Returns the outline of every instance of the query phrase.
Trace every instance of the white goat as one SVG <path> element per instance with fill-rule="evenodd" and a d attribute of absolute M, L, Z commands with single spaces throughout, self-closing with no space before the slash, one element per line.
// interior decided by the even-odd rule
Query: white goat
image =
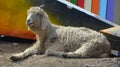
<path fill-rule="evenodd" d="M 41 54 L 45 54 L 47 56 L 56 56 L 68 58 L 85 58 L 104 57 L 108 57 L 111 52 L 110 45 L 108 41 L 104 35 L 100 33 L 84 27 L 69 27 L 59 26 L 51 24 L 50 20 L 49 20 L 48 16 L 44 10 L 39 7 L 31 7 L 28 11 L 27 23 L 26 23 L 27 25 L 36 35 L 37 40 L 35 44 L 31 47 L 25 50 L 25 51 L 18 54 L 13 55 L 10 59 L 15 60 L 19 60 L 31 55 L 38 53 Z"/>

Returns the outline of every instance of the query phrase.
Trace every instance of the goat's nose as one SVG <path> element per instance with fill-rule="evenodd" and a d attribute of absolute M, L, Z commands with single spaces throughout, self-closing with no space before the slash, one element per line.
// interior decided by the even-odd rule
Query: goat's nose
<path fill-rule="evenodd" d="M 30 21 L 30 19 L 28 19 L 27 22 L 28 24 Z"/>
<path fill-rule="evenodd" d="M 26 22 L 28 23 L 25 23 L 29 26 L 32 26 L 33 25 L 33 21 L 30 19 L 29 18 Z"/>
<path fill-rule="evenodd" d="M 28 25 L 29 24 L 33 23 L 33 21 L 29 19 L 27 21 Z"/>

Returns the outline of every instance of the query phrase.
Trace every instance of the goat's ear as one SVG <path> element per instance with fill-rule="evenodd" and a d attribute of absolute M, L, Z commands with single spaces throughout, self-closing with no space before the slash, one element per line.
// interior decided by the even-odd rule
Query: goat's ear
<path fill-rule="evenodd" d="M 45 16 L 42 20 L 41 28 L 44 30 L 47 28 L 48 22 L 47 18 Z"/>
<path fill-rule="evenodd" d="M 46 5 L 43 4 L 39 6 L 41 7 L 40 8 L 44 7 Z"/>

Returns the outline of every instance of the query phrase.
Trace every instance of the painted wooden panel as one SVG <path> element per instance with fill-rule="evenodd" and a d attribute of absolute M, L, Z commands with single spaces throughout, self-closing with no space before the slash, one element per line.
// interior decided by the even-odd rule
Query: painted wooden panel
<path fill-rule="evenodd" d="M 77 6 L 84 8 L 84 0 L 77 0 Z"/>
<path fill-rule="evenodd" d="M 95 13 L 97 16 L 99 14 L 99 10 L 100 0 L 92 0 L 92 7 L 91 12 Z"/>
<path fill-rule="evenodd" d="M 29 2 L 28 2 L 25 0 L 10 0 L 12 1 L 6 0 L 0 0 L 0 4 L 3 6 L 0 6 L 0 17 L 1 15 L 0 22 L 0 35 L 13 36 L 13 37 L 26 38 L 31 38 L 29 39 L 34 38 L 34 36 L 32 32 L 28 31 L 27 32 L 27 27 L 25 23 L 26 22 L 27 12 L 27 8 L 28 10 L 30 6 Z"/>
<path fill-rule="evenodd" d="M 69 2 L 70 2 L 70 0 L 66 0 Z"/>
<path fill-rule="evenodd" d="M 76 5 L 77 4 L 77 0 L 70 0 L 70 2 Z"/>
<path fill-rule="evenodd" d="M 108 20 L 113 22 L 114 18 L 113 20 L 114 16 L 114 0 L 108 0 L 107 3 L 107 10 L 106 15 L 106 19 L 108 19 Z"/>
<path fill-rule="evenodd" d="M 89 10 L 87 11 L 91 11 L 92 0 L 84 0 L 84 9 Z"/>
<path fill-rule="evenodd" d="M 106 17 L 106 12 L 107 4 L 107 0 L 100 0 L 100 5 L 99 16 L 105 19 Z"/>
<path fill-rule="evenodd" d="M 120 25 L 120 0 L 114 0 L 115 2 L 114 6 L 115 4 L 114 13 L 114 21 L 115 23 Z"/>

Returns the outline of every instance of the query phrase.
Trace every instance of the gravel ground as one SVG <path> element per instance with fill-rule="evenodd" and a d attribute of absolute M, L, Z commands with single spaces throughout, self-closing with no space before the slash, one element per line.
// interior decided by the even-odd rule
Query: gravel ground
<path fill-rule="evenodd" d="M 93 58 L 79 59 L 75 59 L 61 58 L 52 56 L 48 57 L 44 57 L 44 55 L 33 55 L 23 60 L 14 62 L 9 59 L 12 54 L 17 53 L 23 51 L 30 46 L 30 44 L 26 44 L 14 43 L 1 43 L 0 46 L 0 67 L 120 67 L 120 58 L 116 57 L 112 58 Z"/>

